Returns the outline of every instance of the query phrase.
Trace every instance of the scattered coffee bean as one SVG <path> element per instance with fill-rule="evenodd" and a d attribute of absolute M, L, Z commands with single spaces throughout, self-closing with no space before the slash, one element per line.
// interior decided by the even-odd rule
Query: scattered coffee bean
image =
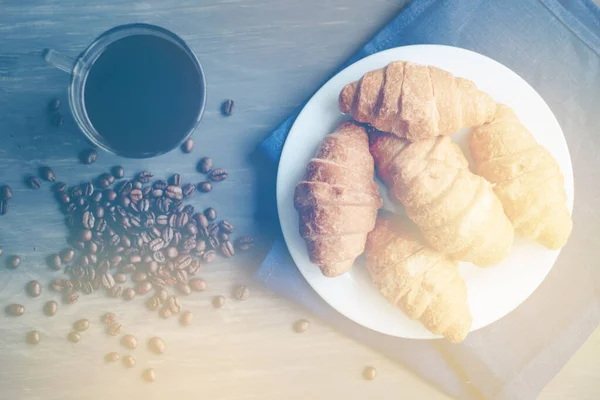
<path fill-rule="evenodd" d="M 0 200 L 0 215 L 6 215 L 8 212 L 9 207 L 8 202 L 7 200 Z"/>
<path fill-rule="evenodd" d="M 58 309 L 58 304 L 57 302 L 52 300 L 53 301 L 48 301 L 44 306 L 43 311 L 46 316 L 53 316 L 57 313 Z"/>
<path fill-rule="evenodd" d="M 210 222 L 216 219 L 217 217 L 217 213 L 215 209 L 211 207 L 206 209 L 205 208 L 204 214 Z"/>
<path fill-rule="evenodd" d="M 41 339 L 41 335 L 39 331 L 31 331 L 27 333 L 26 340 L 28 344 L 36 345 L 39 344 L 39 343 Z"/>
<path fill-rule="evenodd" d="M 135 358 L 129 355 L 128 355 L 122 358 L 123 365 L 127 368 L 132 368 L 135 366 L 136 362 Z"/>
<path fill-rule="evenodd" d="M 159 289 L 161 290 L 157 290 L 156 297 L 158 298 L 161 303 L 166 301 L 168 298 L 168 292 L 164 289 Z"/>
<path fill-rule="evenodd" d="M 63 182 L 57 182 L 53 185 L 52 190 L 56 193 L 61 193 L 65 191 L 67 187 L 65 183 Z"/>
<path fill-rule="evenodd" d="M 94 149 L 90 149 L 83 151 L 80 158 L 81 158 L 82 163 L 89 165 L 92 164 L 97 161 L 98 157 L 98 152 Z"/>
<path fill-rule="evenodd" d="M 121 166 L 117 166 L 113 167 L 111 172 L 114 178 L 117 179 L 121 179 L 124 177 L 125 171 L 123 167 Z"/>
<path fill-rule="evenodd" d="M 78 301 L 79 297 L 80 296 L 76 293 L 69 293 L 64 299 L 64 301 L 68 304 L 73 304 Z"/>
<path fill-rule="evenodd" d="M 168 198 L 176 200 L 180 200 L 184 197 L 183 196 L 182 188 L 178 186 L 173 185 L 166 187 L 166 190 L 165 194 Z"/>
<path fill-rule="evenodd" d="M 221 244 L 221 251 L 224 256 L 228 258 L 233 257 L 235 253 L 233 245 L 228 239 Z"/>
<path fill-rule="evenodd" d="M 150 297 L 146 302 L 146 306 L 149 310 L 154 311 L 158 310 L 159 309 L 161 305 L 161 301 L 160 298 L 155 295 L 155 296 Z"/>
<path fill-rule="evenodd" d="M 236 242 L 236 246 L 239 250 L 244 251 L 246 251 L 250 249 L 254 246 L 254 240 L 255 239 L 250 236 L 241 236 Z"/>
<path fill-rule="evenodd" d="M 143 171 L 138 174 L 136 178 L 139 182 L 143 183 L 147 183 L 151 182 L 153 178 L 153 174 L 151 172 L 147 171 Z"/>
<path fill-rule="evenodd" d="M 68 263 L 72 262 L 75 256 L 75 253 L 73 249 L 71 248 L 67 248 L 61 252 L 61 257 L 63 262 Z"/>
<path fill-rule="evenodd" d="M 218 296 L 213 297 L 212 302 L 214 308 L 221 308 L 224 306 L 225 302 L 225 297 L 220 295 Z"/>
<path fill-rule="evenodd" d="M 107 327 L 106 331 L 108 335 L 114 336 L 118 336 L 121 334 L 122 330 L 122 326 L 118 322 L 114 322 L 107 326 Z"/>
<path fill-rule="evenodd" d="M 244 300 L 248 299 L 249 295 L 250 292 L 248 287 L 244 285 L 238 285 L 235 291 L 235 298 L 240 301 L 244 301 Z"/>
<path fill-rule="evenodd" d="M 208 157 L 203 157 L 199 162 L 197 166 L 197 170 L 201 173 L 205 174 L 209 173 L 212 168 L 213 164 L 212 158 Z"/>
<path fill-rule="evenodd" d="M 182 313 L 180 319 L 180 324 L 184 326 L 190 325 L 193 319 L 193 315 L 192 312 L 188 311 L 186 311 Z"/>
<path fill-rule="evenodd" d="M 191 294 L 192 290 L 188 284 L 184 281 L 179 281 L 181 282 L 178 282 L 176 287 L 179 293 L 183 295 L 187 295 Z M 179 272 L 183 272 L 185 271 L 181 271 Z"/>
<path fill-rule="evenodd" d="M 81 332 L 85 331 L 89 328 L 90 324 L 90 321 L 87 319 L 79 319 L 81 320 L 77 320 L 73 325 L 73 329 L 76 331 Z"/>
<path fill-rule="evenodd" d="M 181 309 L 180 304 L 178 297 L 174 296 L 169 296 L 166 301 L 165 303 L 166 305 L 172 313 L 173 314 L 179 314 Z"/>
<path fill-rule="evenodd" d="M 189 284 L 189 285 L 193 291 L 197 292 L 201 292 L 205 290 L 206 288 L 206 281 L 200 278 L 196 278 L 198 279 L 192 279 Z"/>
<path fill-rule="evenodd" d="M 152 288 L 152 283 L 148 281 L 143 281 L 145 282 L 140 282 L 136 284 L 136 286 L 135 290 L 138 295 L 142 295 L 142 296 L 148 293 L 149 293 Z"/>
<path fill-rule="evenodd" d="M 16 269 L 21 263 L 21 257 L 16 255 L 12 256 L 7 260 L 7 266 L 12 269 Z"/>
<path fill-rule="evenodd" d="M 92 240 L 93 236 L 92 231 L 88 229 L 84 229 L 81 233 L 80 236 L 80 240 L 83 242 L 87 242 L 91 240 Z"/>
<path fill-rule="evenodd" d="M 129 301 L 134 299 L 136 294 L 136 291 L 132 288 L 127 288 L 123 290 L 123 294 L 122 295 L 124 299 L 124 300 Z"/>
<path fill-rule="evenodd" d="M 9 200 L 13 197 L 13 193 L 11 187 L 7 185 L 4 185 L 0 191 L 0 200 L 4 200 L 5 201 Z"/>
<path fill-rule="evenodd" d="M 204 262 L 209 263 L 213 262 L 217 256 L 215 251 L 213 250 L 209 250 L 204 253 L 203 258 Z"/>
<path fill-rule="evenodd" d="M 54 98 L 48 103 L 47 110 L 50 112 L 55 112 L 60 108 L 61 104 L 60 100 L 56 98 Z"/>
<path fill-rule="evenodd" d="M 183 144 L 181 148 L 184 153 L 190 153 L 193 151 L 194 145 L 194 141 L 190 138 L 188 138 Z"/>
<path fill-rule="evenodd" d="M 228 99 L 222 103 L 221 110 L 223 115 L 226 116 L 230 116 L 233 114 L 234 110 L 234 101 L 230 99 Z"/>
<path fill-rule="evenodd" d="M 150 382 L 154 382 L 156 378 L 156 375 L 154 369 L 150 368 L 146 369 L 142 372 L 142 377 L 145 381 Z"/>
<path fill-rule="evenodd" d="M 137 338 L 135 336 L 131 335 L 127 334 L 129 335 L 124 335 L 121 340 L 121 344 L 125 347 L 132 350 L 136 348 L 138 344 Z"/>
<path fill-rule="evenodd" d="M 148 341 L 148 346 L 151 351 L 156 354 L 162 354 L 164 353 L 166 349 L 166 345 L 164 341 L 159 337 L 153 337 Z"/>
<path fill-rule="evenodd" d="M 172 185 L 177 186 L 181 186 L 182 182 L 182 178 L 180 174 L 174 174 L 170 179 L 171 186 Z M 166 189 L 166 187 L 165 187 L 162 189 Z"/>
<path fill-rule="evenodd" d="M 161 308 L 159 312 L 159 316 L 164 319 L 167 319 L 171 317 L 172 315 L 172 313 L 169 307 L 165 306 Z"/>
<path fill-rule="evenodd" d="M 38 178 L 33 176 L 29 176 L 31 177 L 28 177 L 28 181 L 27 181 L 30 188 L 35 189 L 39 189 L 41 186 L 41 180 Z"/>
<path fill-rule="evenodd" d="M 209 176 L 211 180 L 217 182 L 224 181 L 228 176 L 228 172 L 226 169 L 218 168 L 220 169 L 215 169 L 210 172 Z"/>
<path fill-rule="evenodd" d="M 56 177 L 55 173 L 52 168 L 48 167 L 49 166 L 45 166 L 40 169 L 40 174 L 43 179 L 50 182 L 54 182 L 56 181 Z"/>
<path fill-rule="evenodd" d="M 111 352 L 105 355 L 105 361 L 108 362 L 115 362 L 119 360 L 120 359 L 120 355 L 116 352 Z"/>
<path fill-rule="evenodd" d="M 377 372 L 375 368 L 370 366 L 364 369 L 363 374 L 364 379 L 369 380 L 369 381 L 374 380 L 377 374 Z"/>
<path fill-rule="evenodd" d="M 51 119 L 51 124 L 55 127 L 60 127 L 63 125 L 64 121 L 64 120 L 61 114 L 57 112 L 56 112 L 52 114 Z"/>
<path fill-rule="evenodd" d="M 101 317 L 101 321 L 106 325 L 110 325 L 116 322 L 117 318 L 115 314 L 111 312 L 107 312 Z"/>
<path fill-rule="evenodd" d="M 49 257 L 48 262 L 49 265 L 52 269 L 57 271 L 61 269 L 62 265 L 62 261 L 60 255 L 56 254 L 54 254 Z"/>
<path fill-rule="evenodd" d="M 211 191 L 212 189 L 212 185 L 210 182 L 206 181 L 199 183 L 197 187 L 199 191 L 206 193 Z"/>
<path fill-rule="evenodd" d="M 8 315 L 11 316 L 21 316 L 23 315 L 25 311 L 25 307 L 23 305 L 19 304 L 11 304 L 7 306 L 5 310 Z"/>
<path fill-rule="evenodd" d="M 68 340 L 74 343 L 78 343 L 81 339 L 81 335 L 77 332 L 75 331 L 73 331 L 68 334 Z"/>
<path fill-rule="evenodd" d="M 29 282 L 28 282 L 26 286 L 26 290 L 27 294 L 31 297 L 36 297 L 40 296 L 41 292 L 41 285 L 39 281 L 34 280 Z"/>
<path fill-rule="evenodd" d="M 296 333 L 301 333 L 305 332 L 308 328 L 309 327 L 309 323 L 307 320 L 303 319 L 302 319 L 295 322 L 293 328 Z"/>
<path fill-rule="evenodd" d="M 188 183 L 183 186 L 182 191 L 183 197 L 188 198 L 192 197 L 195 193 L 196 189 L 196 187 L 194 184 Z"/>

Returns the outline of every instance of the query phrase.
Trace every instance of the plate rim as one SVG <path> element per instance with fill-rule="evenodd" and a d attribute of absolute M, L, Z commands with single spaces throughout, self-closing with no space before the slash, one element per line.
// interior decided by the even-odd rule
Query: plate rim
<path fill-rule="evenodd" d="M 405 46 L 399 46 L 374 53 L 355 61 L 336 72 L 316 90 L 304 104 L 289 129 L 288 136 L 291 134 L 309 104 L 320 91 L 339 75 L 356 64 L 371 58 L 380 57 L 384 53 L 390 53 L 402 49 L 411 48 L 415 49 L 421 48 L 435 51 L 436 47 L 452 51 L 471 53 L 479 57 L 490 60 L 498 66 L 519 77 L 539 98 L 552 117 L 559 130 L 561 145 L 566 151 L 566 160 L 569 166 L 569 171 L 560 170 L 567 178 L 567 171 L 571 184 L 571 192 L 567 194 L 567 207 L 571 216 L 573 212 L 575 189 L 575 184 L 572 159 L 567 141 L 562 128 L 553 111 L 541 95 L 520 75 L 497 60 L 477 52 L 460 47 L 435 44 L 416 44 Z M 441 339 L 443 336 L 432 334 L 428 337 L 420 336 L 409 337 L 382 331 L 373 327 L 365 325 L 352 316 L 347 314 L 331 303 L 311 281 L 297 263 L 290 251 L 289 238 L 280 222 L 280 226 L 285 244 L 297 269 L 308 284 L 318 295 L 324 301 L 338 313 L 364 328 L 386 335 L 403 338 L 421 340 Z M 495 320 L 474 329 L 470 329 L 469 334 L 497 322 L 512 313 L 526 301 L 539 288 L 555 265 L 562 249 L 554 250 L 555 257 L 552 263 L 543 276 L 529 294 L 511 309 Z M 290 142 L 286 136 L 277 167 L 276 190 L 276 198 L 278 215 L 281 215 L 283 207 L 280 198 L 282 179 L 281 165 L 285 156 L 289 152 Z"/>

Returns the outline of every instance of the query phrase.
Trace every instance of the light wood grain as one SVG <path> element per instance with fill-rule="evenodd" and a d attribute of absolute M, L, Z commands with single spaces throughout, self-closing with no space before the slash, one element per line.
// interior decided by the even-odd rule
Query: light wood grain
<path fill-rule="evenodd" d="M 25 173 L 34 173 L 38 165 L 51 164 L 60 178 L 70 183 L 93 178 L 114 164 L 124 164 L 129 174 L 148 168 L 161 178 L 179 171 L 187 181 L 200 182 L 194 163 L 203 155 L 212 155 L 218 165 L 230 169 L 230 179 L 218 185 L 211 195 L 197 196 L 192 203 L 200 208 L 216 204 L 219 213 L 235 223 L 238 231 L 268 237 L 257 217 L 259 194 L 265 189 L 255 172 L 247 153 L 326 78 L 332 70 L 401 9 L 403 0 L 342 1 L 216 0 L 199 2 L 195 0 L 127 2 L 116 0 L 98 2 L 34 0 L 0 1 L 0 183 L 10 184 L 16 193 L 8 215 L 0 218 L 0 244 L 5 250 L 4 258 L 13 253 L 24 255 L 23 265 L 16 271 L 0 270 L 0 305 L 20 301 L 28 307 L 25 316 L 15 319 L 0 315 L 0 399 L 88 400 L 97 399 L 298 399 L 449 399 L 400 365 L 316 321 L 298 307 L 254 285 L 249 279 L 263 249 L 248 257 L 206 266 L 201 274 L 209 283 L 208 291 L 183 299 L 183 308 L 195 312 L 195 321 L 187 328 L 179 327 L 175 318 L 164 322 L 144 309 L 140 298 L 132 304 L 92 295 L 75 305 L 62 307 L 55 318 L 44 317 L 40 309 L 45 301 L 57 297 L 46 290 L 39 299 L 26 299 L 22 285 L 34 278 L 45 282 L 54 276 L 42 262 L 45 256 L 64 247 L 65 228 L 47 185 L 40 191 L 29 190 L 21 183 Z M 205 116 L 195 136 L 196 151 L 183 157 L 178 151 L 151 160 L 133 161 L 102 153 L 97 164 L 81 167 L 75 155 L 87 145 L 69 116 L 62 130 L 49 128 L 45 113 L 46 102 L 55 95 L 65 102 L 68 76 L 45 65 L 39 51 L 48 46 L 74 56 L 99 34 L 114 25 L 136 21 L 154 23 L 173 30 L 189 42 L 205 68 L 208 81 L 208 102 Z M 600 354 L 600 330 L 596 332 L 542 394 L 541 399 L 595 399 L 600 397 L 600 370 L 594 367 Z M 131 352 L 139 362 L 133 370 L 103 363 L 103 355 L 111 350 L 126 354 L 116 339 L 104 334 L 98 318 L 105 311 L 116 311 L 127 332 L 140 338 L 141 347 Z M 73 321 L 86 316 L 93 324 L 78 345 L 65 341 Z M 146 339 L 157 334 L 164 338 L 169 348 L 163 356 L 153 356 L 145 350 Z M 246 302 L 235 302 L 230 293 L 237 283 L 249 283 L 252 293 Z M 219 115 L 219 104 L 226 98 L 236 99 L 236 114 L 226 119 Z M 34 348 L 23 343 L 26 332 L 32 328 L 42 331 L 42 343 Z M 290 327 L 297 318 L 309 318 L 312 326 L 303 334 L 295 334 Z M 139 377 L 144 367 L 156 368 L 158 382 L 146 385 Z M 360 375 L 366 365 L 376 366 L 379 375 L 374 382 L 365 382 Z M 211 309 L 210 298 L 219 294 L 227 295 L 227 305 L 221 310 Z"/>

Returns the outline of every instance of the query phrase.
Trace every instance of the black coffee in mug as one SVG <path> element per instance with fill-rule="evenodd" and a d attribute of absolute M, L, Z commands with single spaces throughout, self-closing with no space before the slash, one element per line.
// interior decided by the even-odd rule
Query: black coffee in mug
<path fill-rule="evenodd" d="M 201 115 L 205 97 L 203 75 L 199 72 L 197 63 L 189 51 L 174 41 L 156 35 L 144 34 L 135 34 L 118 39 L 107 46 L 92 64 L 86 77 L 83 89 L 84 108 L 90 123 L 106 145 L 118 154 L 135 157 L 160 154 L 177 146 L 195 127 Z"/>

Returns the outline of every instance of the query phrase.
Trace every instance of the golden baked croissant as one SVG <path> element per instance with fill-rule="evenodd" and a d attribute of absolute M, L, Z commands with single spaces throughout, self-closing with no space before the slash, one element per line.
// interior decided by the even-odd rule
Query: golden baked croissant
<path fill-rule="evenodd" d="M 513 242 L 513 228 L 492 188 L 491 184 L 484 179 L 470 172 L 467 166 L 467 162 L 458 146 L 448 137 L 436 137 L 416 142 L 412 142 L 387 133 L 372 132 L 370 136 L 371 144 L 370 149 L 375 161 L 378 173 L 389 188 L 391 198 L 403 204 L 409 218 L 419 226 L 427 243 L 436 250 L 444 253 L 457 260 L 468 261 L 480 266 L 489 266 L 501 262 L 508 254 Z"/>
<path fill-rule="evenodd" d="M 311 261 L 319 266 L 324 276 L 333 277 L 346 273 L 352 266 L 356 258 L 363 253 L 367 235 L 374 227 L 378 209 L 383 205 L 374 180 L 374 160 L 369 152 L 368 137 L 364 127 L 354 122 L 348 122 L 341 125 L 331 134 L 324 139 L 315 157 L 310 161 L 303 181 L 297 184 L 295 192 L 294 203 L 300 218 L 300 234 L 305 240 Z"/>
<path fill-rule="evenodd" d="M 437 67 L 421 65 L 408 62 L 397 61 L 389 64 L 384 68 L 368 72 L 360 80 L 346 85 L 341 92 L 339 98 L 339 108 L 344 113 L 352 115 L 355 120 L 366 123 L 383 132 L 390 132 L 413 141 L 440 135 L 449 135 L 462 128 L 480 125 L 491 120 L 495 112 L 496 104 L 490 96 L 478 89 L 472 81 L 457 77 Z"/>
<path fill-rule="evenodd" d="M 470 330 L 472 319 L 467 303 L 467 286 L 459 274 L 457 262 L 423 244 L 419 234 L 412 229 L 408 222 L 402 223 L 379 216 L 374 230 L 368 236 L 366 250 L 367 266 L 373 281 L 382 294 L 392 303 L 401 308 L 410 318 L 418 320 L 432 333 L 440 334 L 452 342 L 462 342 Z"/>
<path fill-rule="evenodd" d="M 534 240 L 551 249 L 561 248 L 566 242 L 572 230 L 572 220 L 566 205 L 566 193 L 564 187 L 564 178 L 556 161 L 546 149 L 537 143 L 531 134 L 520 122 L 510 107 L 499 105 L 495 117 L 491 122 L 474 130 L 470 136 L 470 147 L 476 166 L 476 172 L 494 185 L 494 191 L 502 203 L 505 211 L 512 222 L 516 233 Z"/>

